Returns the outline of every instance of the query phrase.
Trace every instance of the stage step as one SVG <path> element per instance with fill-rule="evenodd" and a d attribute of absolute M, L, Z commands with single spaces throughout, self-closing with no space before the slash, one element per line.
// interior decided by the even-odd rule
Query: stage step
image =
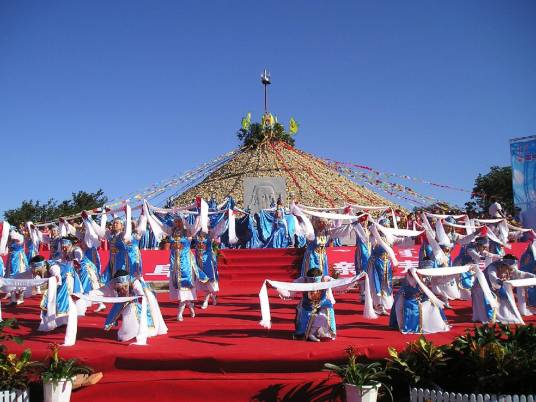
<path fill-rule="evenodd" d="M 240 286 L 251 285 L 260 287 L 264 279 L 270 279 L 282 281 L 290 281 L 297 277 L 299 273 L 303 257 L 303 249 L 289 248 L 284 249 L 221 249 L 218 258 L 218 268 L 221 280 L 224 282 L 229 281 L 238 281 Z"/>

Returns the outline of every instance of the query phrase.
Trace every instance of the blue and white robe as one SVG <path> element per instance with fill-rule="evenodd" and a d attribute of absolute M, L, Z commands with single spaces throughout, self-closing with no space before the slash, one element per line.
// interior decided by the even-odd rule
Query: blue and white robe
<path fill-rule="evenodd" d="M 106 318 L 104 326 L 104 330 L 111 330 L 114 326 L 119 325 L 118 334 L 119 341 L 127 341 L 136 338 L 138 343 L 144 344 L 146 338 L 166 334 L 168 329 L 164 321 L 156 298 L 154 294 L 142 278 L 132 280 L 130 284 L 130 296 L 140 296 L 140 298 L 124 303 L 114 303 Z M 118 297 L 117 293 L 109 287 L 105 287 L 99 292 L 94 294 L 111 297 Z M 142 316 L 143 308 L 143 303 L 141 297 L 145 297 L 145 317 Z M 144 320 L 146 325 L 142 324 Z"/>
<path fill-rule="evenodd" d="M 130 273 L 129 269 L 128 260 L 128 253 L 126 245 L 124 241 L 124 232 L 114 234 L 110 234 L 108 238 L 109 254 L 109 259 L 108 264 L 102 276 L 102 279 L 105 284 L 111 281 L 115 273 L 119 270 L 125 270 Z"/>
<path fill-rule="evenodd" d="M 185 231 L 181 232 L 174 229 L 170 237 L 170 267 L 169 290 L 171 300 L 190 301 L 197 299 L 197 289 L 198 283 L 207 283 L 209 280 L 205 273 L 199 269 L 196 263 L 194 255 L 191 249 L 191 239 L 187 236 Z"/>
<path fill-rule="evenodd" d="M 127 263 L 128 271 L 132 277 L 142 276 L 143 272 L 143 268 L 142 259 L 141 253 L 139 245 L 139 241 L 134 234 L 133 234 L 130 242 L 126 243 L 127 253 Z"/>
<path fill-rule="evenodd" d="M 328 259 L 326 251 L 326 247 L 330 241 L 329 235 L 322 234 L 315 236 L 314 240 L 308 242 L 303 258 L 300 276 L 305 277 L 307 273 L 310 269 L 317 268 L 321 270 L 324 276 L 329 276 L 329 270 Z"/>
<path fill-rule="evenodd" d="M 195 245 L 197 265 L 200 269 L 208 278 L 208 282 L 204 284 L 203 289 L 205 292 L 214 293 L 219 291 L 219 276 L 217 264 L 217 254 L 215 248 L 217 245 L 211 238 L 205 238 L 201 240 L 196 238 Z"/>
<path fill-rule="evenodd" d="M 356 237 L 356 243 L 354 259 L 355 270 L 356 276 L 362 272 L 367 270 L 369 260 L 371 253 L 371 244 L 370 240 L 368 241 L 363 241 L 358 234 Z"/>
<path fill-rule="evenodd" d="M 24 244 L 22 241 L 14 240 L 9 243 L 9 251 L 7 259 L 7 264 L 6 277 L 11 277 L 18 274 L 25 272 L 29 267 L 28 261 L 24 249 Z"/>
<path fill-rule="evenodd" d="M 393 274 L 392 267 L 388 252 L 380 245 L 376 245 L 373 249 L 368 264 L 367 273 L 370 279 L 371 286 L 371 290 L 374 306 L 382 306 L 387 310 L 391 308 L 393 303 L 393 297 L 392 278 Z"/>
<path fill-rule="evenodd" d="M 307 340 L 310 335 L 320 338 L 326 338 L 335 339 L 336 335 L 336 326 L 335 315 L 333 306 L 335 302 L 332 294 L 331 289 L 308 292 L 304 292 L 301 300 L 296 308 L 295 329 L 294 338 Z M 305 277 L 301 277 L 294 282 L 299 283 L 307 282 L 311 278 Z M 323 276 L 321 281 L 328 281 L 332 278 L 328 276 Z"/>
<path fill-rule="evenodd" d="M 451 330 L 446 321 L 446 317 L 442 308 L 436 306 L 429 300 L 416 283 L 413 277 L 407 275 L 395 297 L 394 305 L 390 313 L 390 327 L 396 329 L 405 334 L 410 333 L 426 333 L 445 332 Z"/>

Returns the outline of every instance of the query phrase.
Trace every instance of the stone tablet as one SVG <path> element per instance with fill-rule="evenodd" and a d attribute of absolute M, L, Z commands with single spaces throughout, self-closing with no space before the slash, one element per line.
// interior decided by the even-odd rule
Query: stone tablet
<path fill-rule="evenodd" d="M 280 196 L 285 205 L 286 199 L 286 182 L 284 177 L 246 177 L 243 182 L 244 188 L 244 207 L 249 209 L 252 213 L 256 213 L 263 209 L 269 208 L 273 205 L 275 205 Z"/>

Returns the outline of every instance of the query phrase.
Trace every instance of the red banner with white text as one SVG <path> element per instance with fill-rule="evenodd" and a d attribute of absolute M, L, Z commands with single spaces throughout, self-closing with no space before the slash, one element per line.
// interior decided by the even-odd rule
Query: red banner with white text
<path fill-rule="evenodd" d="M 142 250 L 143 272 L 145 281 L 166 281 L 169 277 L 169 250 Z M 339 272 L 340 277 L 351 276 L 355 274 L 354 257 L 355 247 L 349 246 L 342 247 L 328 247 L 327 252 L 329 265 Z M 418 263 L 419 245 L 411 247 L 403 248 L 394 247 L 395 254 L 399 262 L 399 264 L 394 273 L 395 276 L 401 276 L 403 271 L 408 268 L 417 267 Z M 511 249 L 506 249 L 506 253 L 513 254 L 519 258 L 527 247 L 527 243 L 511 243 Z M 109 251 L 99 251 L 101 259 L 101 263 L 103 271 L 106 266 L 108 259 Z M 453 259 L 459 254 L 459 246 L 456 246 L 451 254 Z M 46 259 L 48 256 L 48 252 L 41 252 Z M 259 249 L 259 253 L 262 253 L 264 249 Z M 4 255 L 4 262 L 6 258 Z"/>

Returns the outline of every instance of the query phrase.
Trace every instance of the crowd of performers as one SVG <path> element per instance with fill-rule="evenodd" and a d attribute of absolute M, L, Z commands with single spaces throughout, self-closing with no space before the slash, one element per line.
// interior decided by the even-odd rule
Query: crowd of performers
<path fill-rule="evenodd" d="M 218 210 L 216 205 L 209 206 L 202 200 L 188 210 L 152 210 L 145 201 L 138 219 L 132 220 L 130 207 L 124 207 L 125 218 L 115 217 L 108 224 L 106 211 L 98 212 L 98 221 L 92 213 L 83 212 L 76 223 L 63 220 L 45 233 L 30 222 L 18 231 L 3 221 L 0 240 L 0 253 L 7 253 L 7 265 L 0 259 L 1 288 L 10 304 L 16 307 L 24 302 L 24 298 L 37 294 L 42 297 L 40 331 L 50 331 L 60 326 L 67 326 L 65 345 L 75 344 L 78 317 L 86 315 L 91 306 L 96 312 L 109 308 L 103 329 L 109 330 L 119 325 L 118 340 L 144 344 L 148 337 L 166 334 L 167 328 L 154 293 L 143 278 L 141 248 L 153 236 L 155 244 L 166 238 L 169 245 L 169 297 L 177 303 L 177 321 L 184 321 L 186 307 L 191 318 L 195 317 L 195 303 L 202 294 L 202 310 L 217 304 L 218 282 L 217 254 L 218 248 L 261 242 L 263 247 L 305 247 L 299 278 L 292 283 L 266 281 L 284 298 L 299 297 L 296 313 L 294 338 L 314 341 L 336 338 L 335 295 L 359 284 L 361 299 L 365 304 L 364 315 L 372 320 L 379 315 L 389 315 L 390 326 L 404 333 L 430 333 L 448 331 L 450 327 L 444 312 L 452 300 L 472 300 L 474 322 L 523 323 L 523 316 L 532 314 L 536 305 L 536 245 L 536 237 L 532 231 L 513 226 L 504 218 L 471 219 L 465 215 L 420 214 L 402 225 L 395 214 L 379 214 L 348 205 L 341 213 L 309 209 L 292 203 L 288 210 L 279 204 L 271 211 L 260 211 L 261 220 L 246 213 L 242 220 L 262 234 L 258 236 L 251 231 L 241 240 L 232 205 L 226 205 L 224 213 L 206 215 L 207 210 Z M 326 246 L 337 244 L 344 238 L 355 238 L 355 277 L 339 279 L 329 268 Z M 409 246 L 420 243 L 419 269 L 407 269 L 396 293 L 393 284 L 393 269 L 398 263 L 392 246 Z M 523 238 L 530 243 L 520 260 L 508 253 L 509 242 Z M 101 266 L 98 250 L 104 240 L 108 244 L 109 259 L 106 266 Z M 267 299 L 261 296 L 262 325 L 270 327 Z M 50 257 L 46 259 L 38 253 L 45 243 L 50 249 Z M 449 254 L 457 243 L 462 248 L 455 260 Z"/>

